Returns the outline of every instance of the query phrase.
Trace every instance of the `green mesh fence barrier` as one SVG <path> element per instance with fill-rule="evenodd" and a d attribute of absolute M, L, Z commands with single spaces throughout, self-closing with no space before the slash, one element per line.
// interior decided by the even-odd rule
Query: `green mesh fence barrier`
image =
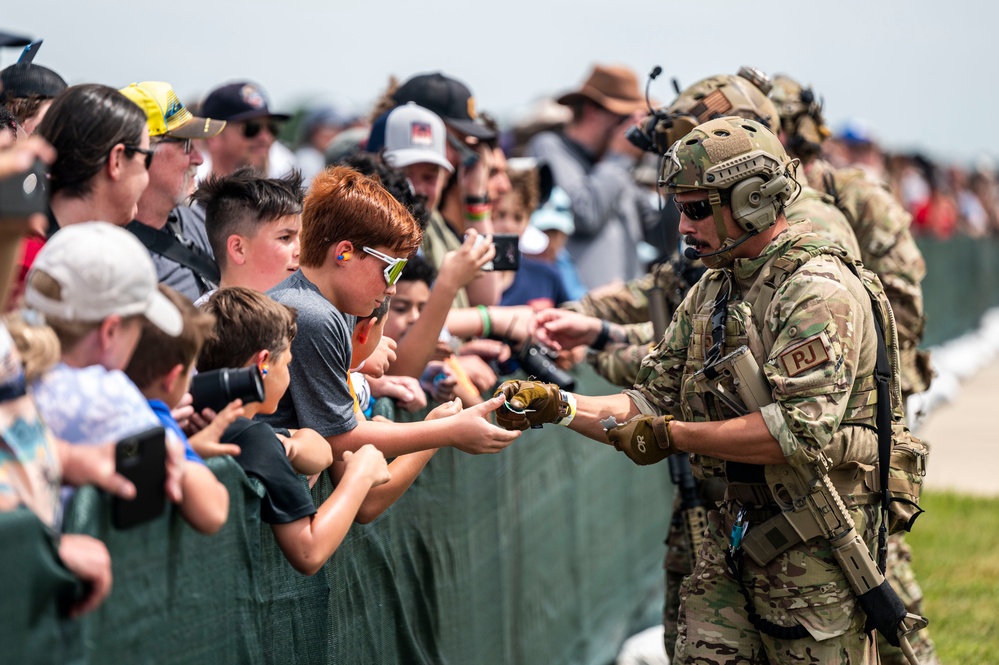
<path fill-rule="evenodd" d="M 927 322 L 923 346 L 938 345 L 978 327 L 983 314 L 991 308 L 999 307 L 999 238 L 978 239 L 961 236 L 945 240 L 918 238 L 917 243 L 923 254 L 927 265 L 927 276 L 922 284 Z"/>
<path fill-rule="evenodd" d="M 57 622 L 50 608 L 47 625 L 63 629 L 62 649 L 83 651 L 83 662 L 234 665 L 247 663 L 496 664 L 609 664 L 626 636 L 660 621 L 662 597 L 661 561 L 672 493 L 666 465 L 638 468 L 617 452 L 558 427 L 528 432 L 499 455 L 473 456 L 450 450 L 439 451 L 401 501 L 370 525 L 355 525 L 331 561 L 313 577 L 300 576 L 286 563 L 267 526 L 259 524 L 259 489 L 229 457 L 208 462 L 231 492 L 229 523 L 216 536 L 197 535 L 174 513 L 122 533 L 110 528 L 108 497 L 89 488 L 80 491 L 66 516 L 66 531 L 89 533 L 106 541 L 112 553 L 115 588 L 101 609 L 78 623 Z M 0 627 L 4 639 L 43 656 L 23 662 L 65 662 L 52 647 L 53 635 L 13 634 Z M 580 392 L 596 394 L 616 391 L 585 369 L 578 375 Z M 19 570 L 34 553 L 5 551 L 5 571 Z M 333 490 L 324 475 L 312 490 L 319 502 Z M 9 613 L 13 595 L 4 592 L 0 604 Z M 0 540 L 8 541 L 6 524 L 0 521 Z"/>

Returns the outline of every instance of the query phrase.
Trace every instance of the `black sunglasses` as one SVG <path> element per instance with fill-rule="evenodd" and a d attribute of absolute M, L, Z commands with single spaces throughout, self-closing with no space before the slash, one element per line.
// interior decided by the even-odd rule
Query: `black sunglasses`
<path fill-rule="evenodd" d="M 128 157 L 131 157 L 138 153 L 145 155 L 144 163 L 147 170 L 150 168 L 155 154 L 154 150 L 150 149 L 145 149 L 138 146 L 123 144 L 125 152 Z"/>
<path fill-rule="evenodd" d="M 712 207 L 708 199 L 682 203 L 678 201 L 674 202 L 677 208 L 683 215 L 694 221 L 700 221 L 712 215 Z"/>
<path fill-rule="evenodd" d="M 243 126 L 243 134 L 246 139 L 251 139 L 257 136 L 263 129 L 265 125 L 272 136 L 277 137 L 281 128 L 278 122 L 274 121 L 261 122 L 259 121 L 246 121 Z"/>

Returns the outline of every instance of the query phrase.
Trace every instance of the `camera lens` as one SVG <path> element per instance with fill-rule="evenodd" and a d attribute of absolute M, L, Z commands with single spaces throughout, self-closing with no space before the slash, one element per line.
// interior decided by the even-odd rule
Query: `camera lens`
<path fill-rule="evenodd" d="M 530 339 L 522 348 L 518 356 L 521 367 L 529 377 L 533 377 L 544 383 L 553 383 L 570 392 L 575 389 L 575 380 L 573 376 L 556 365 L 554 360 L 558 355 L 547 347 Z"/>
<path fill-rule="evenodd" d="M 190 390 L 195 410 L 200 413 L 202 409 L 209 408 L 217 412 L 236 399 L 241 399 L 244 404 L 263 401 L 265 395 L 263 382 L 259 369 L 255 366 L 243 368 L 226 368 L 198 373 L 192 380 Z"/>

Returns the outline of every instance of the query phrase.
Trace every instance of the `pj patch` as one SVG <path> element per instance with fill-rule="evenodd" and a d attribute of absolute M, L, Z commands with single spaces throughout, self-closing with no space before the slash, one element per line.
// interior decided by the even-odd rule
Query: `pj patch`
<path fill-rule="evenodd" d="M 779 355 L 779 360 L 783 367 L 785 375 L 789 377 L 794 377 L 821 365 L 830 360 L 830 350 L 823 333 L 820 333 L 804 340 L 798 344 L 787 349 Z"/>

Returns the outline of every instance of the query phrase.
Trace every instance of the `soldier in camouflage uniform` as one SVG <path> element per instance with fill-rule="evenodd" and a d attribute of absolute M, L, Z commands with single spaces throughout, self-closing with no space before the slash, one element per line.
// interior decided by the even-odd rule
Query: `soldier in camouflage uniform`
<path fill-rule="evenodd" d="M 871 302 L 863 285 L 844 261 L 845 254 L 817 236 L 790 229 L 782 208 L 796 190 L 793 164 L 774 135 L 752 119 L 722 118 L 705 123 L 680 140 L 666 157 L 664 180 L 682 212 L 680 230 L 711 270 L 690 290 L 661 341 L 643 363 L 635 388 L 618 395 L 595 397 L 571 395 L 550 384 L 511 380 L 500 387 L 508 403 L 497 412 L 497 421 L 511 429 L 559 422 L 595 440 L 613 444 L 639 464 L 654 463 L 674 454 L 688 453 L 696 476 L 723 478 L 725 497 L 708 515 L 708 528 L 692 574 L 683 581 L 675 663 L 724 663 L 875 662 L 862 611 L 824 537 L 797 544 L 763 567 L 747 559 L 740 576 L 728 567 L 725 556 L 736 516 L 742 512 L 753 523 L 763 522 L 780 510 L 763 479 L 763 465 L 801 464 L 824 456 L 833 462 L 831 475 L 863 539 L 871 546 L 877 496 L 847 481 L 850 469 L 877 461 L 873 375 L 877 346 Z M 772 389 L 773 404 L 741 417 L 691 379 L 696 372 L 741 345 L 747 345 Z M 774 268 L 789 256 L 800 257 L 806 246 L 814 250 L 781 284 L 766 283 Z"/>
<path fill-rule="evenodd" d="M 565 308 L 606 321 L 607 344 L 588 353 L 588 359 L 598 373 L 612 383 L 628 388 L 635 383 L 641 362 L 655 343 L 647 293 L 654 286 L 662 289 L 669 312 L 673 312 L 703 272 L 700 260 L 687 259 L 681 254 L 644 277 L 630 282 L 616 292 L 587 297 Z M 781 123 L 777 107 L 766 95 L 770 88 L 769 80 L 758 70 L 743 67 L 737 75 L 717 75 L 700 80 L 683 91 L 663 112 L 656 128 L 660 145 L 674 141 L 695 125 L 715 117 L 720 113 L 759 120 L 775 133 L 780 130 Z M 847 219 L 834 205 L 831 197 L 806 187 L 785 209 L 788 222 L 827 238 L 844 248 L 854 258 L 860 257 L 860 249 Z M 680 496 L 678 491 L 675 496 L 664 564 L 666 595 L 663 615 L 665 649 L 671 658 L 676 640 L 680 583 L 691 571 L 692 551 L 681 517 Z M 721 497 L 717 482 L 699 482 L 702 502 L 710 507 Z M 591 347 L 603 328 L 598 321 L 575 324 L 591 332 L 579 339 Z M 555 315 L 548 315 L 541 322 L 554 320 Z M 562 321 L 568 327 L 572 321 Z"/>
<path fill-rule="evenodd" d="M 910 232 L 911 217 L 883 184 L 873 180 L 859 168 L 837 169 L 820 157 L 821 143 L 830 135 L 813 91 L 784 75 L 777 75 L 771 95 L 780 113 L 783 141 L 790 155 L 801 160 L 801 172 L 803 183 L 832 197 L 838 208 L 844 212 L 860 245 L 860 257 L 866 267 L 878 275 L 884 286 L 895 316 L 900 347 L 903 398 L 926 390 L 932 378 L 928 352 L 918 350 L 925 326 L 921 285 L 926 273 L 925 262 Z"/>
<path fill-rule="evenodd" d="M 830 134 L 813 91 L 785 75 L 777 75 L 771 95 L 781 114 L 782 139 L 789 153 L 801 160 L 803 174 L 809 185 L 833 197 L 846 215 L 860 243 L 860 255 L 865 267 L 877 273 L 883 284 L 895 317 L 900 348 L 902 401 L 912 394 L 927 390 L 932 377 L 928 352 L 919 349 L 925 325 L 921 285 L 926 272 L 924 260 L 910 233 L 910 216 L 884 185 L 873 180 L 857 168 L 837 169 L 820 157 L 821 144 Z M 921 615 L 923 594 L 911 566 L 911 549 L 900 532 L 890 537 L 886 575 L 910 612 Z M 929 632 L 925 629 L 912 638 L 912 645 L 922 665 L 933 665 L 939 662 Z M 879 648 L 883 665 L 900 665 L 906 662 L 901 650 L 881 642 Z"/>

